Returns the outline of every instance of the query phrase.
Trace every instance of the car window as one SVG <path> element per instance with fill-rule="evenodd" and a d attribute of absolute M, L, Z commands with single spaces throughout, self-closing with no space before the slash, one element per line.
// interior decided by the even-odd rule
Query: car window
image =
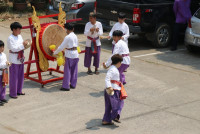
<path fill-rule="evenodd" d="M 200 19 L 200 9 L 193 15 L 196 17 Z"/>

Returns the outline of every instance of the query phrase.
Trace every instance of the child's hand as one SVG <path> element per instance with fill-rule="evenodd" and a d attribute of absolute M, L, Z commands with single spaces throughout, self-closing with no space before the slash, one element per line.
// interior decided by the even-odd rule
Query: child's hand
<path fill-rule="evenodd" d="M 107 88 L 111 91 L 115 90 L 111 87 Z"/>
<path fill-rule="evenodd" d="M 28 41 L 24 41 L 23 43 L 24 47 L 26 47 L 28 43 Z"/>
<path fill-rule="evenodd" d="M 107 68 L 105 64 L 104 62 L 103 65 L 104 69 L 108 69 Z"/>
<path fill-rule="evenodd" d="M 112 38 L 109 36 L 106 38 L 109 40 Z"/>
<path fill-rule="evenodd" d="M 91 32 L 93 33 L 95 30 L 95 28 L 91 28 L 90 31 Z"/>
<path fill-rule="evenodd" d="M 6 61 L 6 65 L 9 66 L 11 66 L 11 63 L 8 61 Z"/>
<path fill-rule="evenodd" d="M 52 56 L 56 58 L 59 56 L 54 54 Z"/>
<path fill-rule="evenodd" d="M 99 28 L 96 28 L 96 32 L 99 32 Z"/>

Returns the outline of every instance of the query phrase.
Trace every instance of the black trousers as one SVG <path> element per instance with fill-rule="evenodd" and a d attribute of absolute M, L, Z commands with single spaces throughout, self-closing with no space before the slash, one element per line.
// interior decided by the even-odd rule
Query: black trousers
<path fill-rule="evenodd" d="M 187 24 L 179 23 L 175 23 L 174 26 L 173 34 L 173 38 L 171 48 L 173 49 L 177 49 L 177 47 L 179 40 L 180 34 L 181 32 L 185 32 L 186 28 L 187 28 Z"/>

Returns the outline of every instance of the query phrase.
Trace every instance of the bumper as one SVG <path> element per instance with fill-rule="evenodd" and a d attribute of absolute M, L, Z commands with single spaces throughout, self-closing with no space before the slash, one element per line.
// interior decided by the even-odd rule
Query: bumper
<path fill-rule="evenodd" d="M 142 33 L 141 27 L 139 26 L 135 26 L 129 25 L 130 32 L 136 34 Z"/>
<path fill-rule="evenodd" d="M 193 33 L 192 29 L 191 28 L 187 28 L 186 32 L 185 33 L 185 44 L 188 45 L 196 46 L 200 47 L 200 34 L 197 34 Z"/>

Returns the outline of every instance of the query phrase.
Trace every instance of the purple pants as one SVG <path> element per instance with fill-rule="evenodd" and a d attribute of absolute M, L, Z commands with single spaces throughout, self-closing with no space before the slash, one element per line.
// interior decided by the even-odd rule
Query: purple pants
<path fill-rule="evenodd" d="M 73 58 L 75 59 L 69 58 L 65 58 L 64 74 L 63 84 L 62 87 L 66 89 L 70 89 L 70 83 L 71 85 L 71 86 L 75 88 L 77 83 L 77 79 L 78 67 L 79 58 Z"/>
<path fill-rule="evenodd" d="M 94 57 L 93 66 L 96 66 L 94 67 L 99 68 L 100 57 L 101 47 L 99 46 L 97 46 L 97 53 L 96 54 L 92 54 L 91 51 L 91 47 L 87 47 L 85 48 L 86 52 L 85 51 L 84 65 L 85 67 L 89 68 L 91 65 L 92 55 Z"/>
<path fill-rule="evenodd" d="M 4 88 L 3 85 L 2 80 L 3 76 L 1 74 L 0 77 L 0 100 L 4 100 L 5 99 L 6 89 L 6 85 Z"/>
<path fill-rule="evenodd" d="M 120 64 L 122 65 L 118 68 L 120 75 L 120 81 L 124 84 L 126 84 L 124 72 L 129 66 L 130 65 L 124 64 Z"/>
<path fill-rule="evenodd" d="M 12 64 L 9 68 L 9 82 L 10 96 L 15 97 L 17 96 L 17 93 L 22 93 L 22 90 L 24 82 L 24 64 Z"/>
<path fill-rule="evenodd" d="M 120 94 L 121 94 L 119 90 L 114 90 L 114 95 L 112 96 L 108 95 L 106 91 L 104 91 L 105 107 L 105 113 L 103 119 L 103 121 L 111 123 L 113 119 L 114 119 L 118 118 L 119 120 L 121 112 L 124 105 L 124 100 L 120 100 Z"/>

